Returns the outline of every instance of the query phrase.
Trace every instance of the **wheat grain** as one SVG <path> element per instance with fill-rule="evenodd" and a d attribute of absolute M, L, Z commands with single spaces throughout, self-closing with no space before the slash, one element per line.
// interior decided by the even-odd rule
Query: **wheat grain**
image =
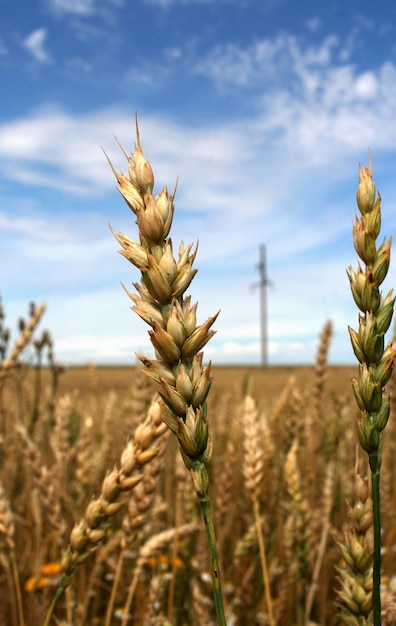
<path fill-rule="evenodd" d="M 2 361 L 0 371 L 0 379 L 6 375 L 8 371 L 18 365 L 18 359 L 24 349 L 30 342 L 34 331 L 38 325 L 45 311 L 46 305 L 43 303 L 37 307 L 33 307 L 30 318 L 27 324 L 24 324 L 20 335 L 16 341 L 12 349 L 8 359 Z"/>

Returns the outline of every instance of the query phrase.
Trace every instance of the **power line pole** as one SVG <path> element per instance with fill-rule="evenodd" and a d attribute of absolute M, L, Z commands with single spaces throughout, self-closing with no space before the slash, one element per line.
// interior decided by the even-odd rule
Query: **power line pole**
<path fill-rule="evenodd" d="M 263 243 L 260 247 L 260 259 L 257 267 L 259 271 L 260 278 L 259 282 L 252 285 L 255 289 L 257 286 L 260 290 L 260 313 L 261 335 L 261 354 L 262 366 L 265 368 L 268 364 L 268 345 L 267 300 L 267 288 L 272 282 L 267 278 L 266 261 L 266 248 Z"/>

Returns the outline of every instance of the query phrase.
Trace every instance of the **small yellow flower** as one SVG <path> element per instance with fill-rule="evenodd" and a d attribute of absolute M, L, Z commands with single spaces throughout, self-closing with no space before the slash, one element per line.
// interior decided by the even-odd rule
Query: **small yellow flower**
<path fill-rule="evenodd" d="M 47 576 L 51 576 L 59 574 L 61 571 L 61 566 L 59 563 L 55 562 L 49 562 L 51 563 L 44 564 L 41 568 L 41 574 L 46 577 Z"/>
<path fill-rule="evenodd" d="M 30 593 L 35 591 L 42 590 L 48 583 L 48 578 L 44 577 L 39 578 L 37 577 L 31 577 L 26 581 L 25 586 L 25 590 Z"/>

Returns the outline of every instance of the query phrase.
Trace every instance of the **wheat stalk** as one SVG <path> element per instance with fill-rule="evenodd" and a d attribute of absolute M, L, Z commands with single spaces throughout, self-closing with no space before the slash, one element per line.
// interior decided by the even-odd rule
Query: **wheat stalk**
<path fill-rule="evenodd" d="M 132 293 L 125 289 L 134 304 L 132 308 L 151 328 L 149 333 L 156 357 L 155 361 L 138 354 L 150 377 L 160 385 L 162 402 L 162 418 L 170 430 L 176 435 L 183 460 L 190 473 L 195 490 L 198 496 L 204 518 L 212 564 L 215 603 L 219 624 L 225 624 L 220 578 L 220 569 L 209 496 L 209 478 L 208 469 L 212 454 L 212 443 L 210 439 L 206 399 L 212 382 L 210 374 L 211 365 L 203 366 L 203 354 L 202 349 L 214 334 L 212 328 L 218 313 L 201 325 L 197 325 L 197 304 L 191 304 L 191 297 L 184 295 L 197 271 L 192 268 L 197 252 L 197 246 L 193 252 L 191 245 L 180 244 L 177 259 L 173 255 L 173 246 L 169 234 L 173 220 L 176 185 L 172 194 L 164 187 L 157 196 L 153 195 L 154 175 L 150 164 L 145 157 L 141 146 L 138 125 L 136 120 L 137 144 L 131 157 L 121 146 L 128 163 L 128 176 L 117 172 L 108 160 L 119 186 L 119 191 L 136 217 L 139 234 L 139 244 L 120 232 L 114 234 L 122 249 L 121 254 L 141 271 L 141 282 L 134 284 L 137 293 Z"/>
<path fill-rule="evenodd" d="M 370 158 L 370 168 L 359 166 L 359 181 L 356 198 L 360 214 L 356 219 L 353 228 L 353 238 L 355 250 L 364 264 L 364 268 L 359 264 L 356 272 L 350 265 L 347 271 L 353 298 L 360 311 L 358 319 L 359 326 L 358 331 L 348 328 L 353 349 L 359 364 L 359 376 L 352 381 L 354 394 L 360 413 L 357 423 L 358 436 L 361 447 L 367 452 L 371 469 L 374 525 L 373 612 L 374 626 L 379 626 L 381 622 L 380 578 L 381 572 L 380 499 L 381 434 L 387 423 L 390 413 L 390 401 L 385 389 L 392 372 L 396 355 L 396 351 L 391 342 L 385 347 L 384 336 L 391 323 L 395 299 L 391 290 L 384 299 L 379 288 L 385 279 L 389 268 L 390 258 L 391 239 L 386 239 L 377 249 L 376 242 L 381 228 L 381 198 L 372 179 L 372 164 Z"/>

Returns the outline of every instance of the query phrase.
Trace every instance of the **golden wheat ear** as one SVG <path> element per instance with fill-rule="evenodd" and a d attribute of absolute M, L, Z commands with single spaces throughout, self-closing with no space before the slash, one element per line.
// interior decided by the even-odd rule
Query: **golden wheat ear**
<path fill-rule="evenodd" d="M 181 243 L 176 258 L 173 253 L 173 245 L 169 236 L 173 220 L 176 187 L 171 195 L 165 186 L 156 196 L 153 192 L 154 184 L 153 171 L 143 152 L 138 127 L 136 123 L 137 143 L 131 156 L 122 148 L 128 164 L 128 176 L 116 172 L 112 166 L 122 196 L 136 217 L 139 241 L 135 242 L 122 233 L 116 233 L 115 237 L 121 246 L 121 254 L 141 272 L 140 285 L 135 285 L 137 294 L 127 293 L 134 303 L 133 310 L 150 326 L 149 335 L 155 354 L 155 360 L 139 355 L 148 375 L 159 384 L 162 401 L 162 419 L 169 429 L 176 435 L 183 460 L 188 469 L 204 515 L 211 557 L 216 609 L 219 624 L 225 624 L 224 610 L 221 592 L 218 556 L 209 500 L 209 467 L 212 455 L 212 443 L 209 433 L 207 398 L 212 383 L 211 364 L 203 365 L 203 348 L 216 332 L 211 328 L 217 319 L 218 313 L 198 326 L 196 316 L 197 304 L 191 305 L 191 298 L 185 294 L 197 272 L 193 267 L 198 248 L 192 251 L 192 244 L 186 247 Z"/>

